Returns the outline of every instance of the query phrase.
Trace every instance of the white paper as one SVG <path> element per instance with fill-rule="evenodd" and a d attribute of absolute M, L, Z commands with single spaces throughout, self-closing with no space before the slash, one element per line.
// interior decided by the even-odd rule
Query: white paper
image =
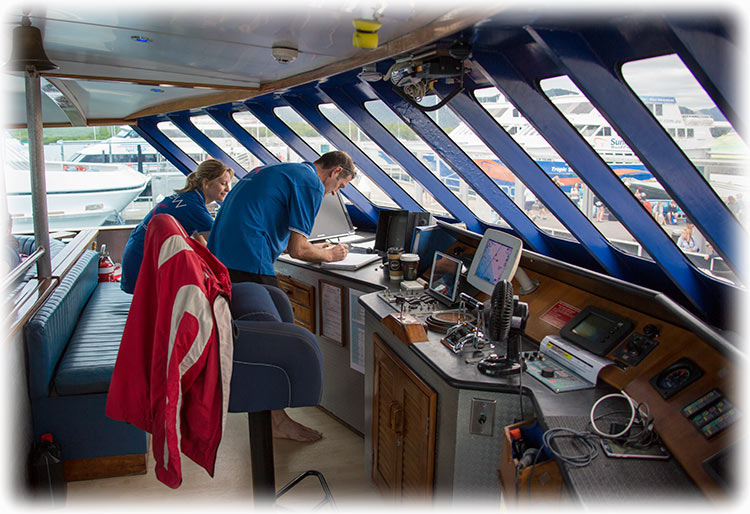
<path fill-rule="evenodd" d="M 365 344 L 365 311 L 363 306 L 359 304 L 358 300 L 360 296 L 367 293 L 357 290 L 349 289 L 350 334 L 350 367 L 355 370 L 364 374 Z"/>
<path fill-rule="evenodd" d="M 343 343 L 342 326 L 342 292 L 340 288 L 320 281 L 321 295 L 321 319 L 322 317 L 321 335 L 329 338 L 337 342 Z"/>
<path fill-rule="evenodd" d="M 349 253 L 343 260 L 331 262 L 323 262 L 320 264 L 321 268 L 350 270 L 356 270 L 366 265 L 381 259 L 381 258 L 378 254 Z"/>

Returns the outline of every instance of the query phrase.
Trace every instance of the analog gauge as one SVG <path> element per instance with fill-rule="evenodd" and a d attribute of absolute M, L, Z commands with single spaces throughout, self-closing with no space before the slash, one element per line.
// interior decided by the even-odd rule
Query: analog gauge
<path fill-rule="evenodd" d="M 650 380 L 651 384 L 664 399 L 668 399 L 701 377 L 704 373 L 694 362 L 687 358 L 683 358 L 669 366 Z"/>
<path fill-rule="evenodd" d="M 666 389 L 674 389 L 678 388 L 689 381 L 691 374 L 689 367 L 681 366 L 670 371 L 659 379 L 658 383 L 661 388 Z"/>

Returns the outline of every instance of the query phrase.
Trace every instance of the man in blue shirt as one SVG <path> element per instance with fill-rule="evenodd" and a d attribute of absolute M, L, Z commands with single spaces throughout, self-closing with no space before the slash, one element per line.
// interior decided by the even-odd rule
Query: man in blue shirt
<path fill-rule="evenodd" d="M 331 247 L 310 243 L 308 239 L 324 195 L 333 194 L 350 182 L 356 173 L 351 159 L 345 152 L 333 151 L 323 155 L 313 163 L 283 163 L 266 166 L 254 170 L 237 183 L 227 196 L 216 219 L 208 240 L 208 249 L 228 268 L 232 282 L 250 281 L 278 286 L 273 264 L 285 248 L 293 258 L 311 262 L 327 262 L 343 260 L 348 252 L 348 246 L 341 244 Z"/>
<path fill-rule="evenodd" d="M 314 162 L 274 164 L 255 169 L 237 183 L 225 199 L 209 235 L 207 248 L 227 267 L 232 282 L 255 282 L 279 287 L 273 265 L 285 248 L 292 257 L 309 262 L 336 261 L 344 259 L 348 253 L 347 245 L 341 244 L 331 247 L 310 243 L 308 239 L 325 194 L 335 194 L 352 180 L 356 174 L 351 158 L 344 152 L 335 151 L 324 154 Z M 274 437 L 303 441 L 314 441 L 321 438 L 322 434 L 293 420 L 282 409 L 271 413 Z"/>

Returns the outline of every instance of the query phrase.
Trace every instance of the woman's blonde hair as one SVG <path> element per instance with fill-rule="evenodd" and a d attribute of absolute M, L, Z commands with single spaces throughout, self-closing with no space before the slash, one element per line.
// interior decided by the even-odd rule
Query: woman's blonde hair
<path fill-rule="evenodd" d="M 183 188 L 174 190 L 177 193 L 183 193 L 197 189 L 201 189 L 203 180 L 211 181 L 220 177 L 225 173 L 232 170 L 219 161 L 214 159 L 207 159 L 200 164 L 195 171 L 192 172 L 187 176 L 185 185 Z"/>

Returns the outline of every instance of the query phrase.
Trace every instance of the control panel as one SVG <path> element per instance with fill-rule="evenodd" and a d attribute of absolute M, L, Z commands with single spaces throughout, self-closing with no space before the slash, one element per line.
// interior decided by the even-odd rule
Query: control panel
<path fill-rule="evenodd" d="M 521 352 L 526 372 L 538 380 L 550 389 L 556 393 L 568 391 L 593 388 L 595 385 L 585 380 L 557 362 L 549 356 L 539 351 L 533 351 L 531 352 Z"/>
<path fill-rule="evenodd" d="M 430 314 L 436 311 L 446 309 L 444 305 L 431 295 L 422 291 L 417 292 L 384 290 L 377 293 L 379 297 L 396 311 L 401 312 L 405 314 L 418 315 Z"/>
<path fill-rule="evenodd" d="M 631 366 L 636 366 L 658 345 L 657 341 L 652 338 L 640 333 L 634 332 L 619 346 L 614 351 L 613 356 L 614 358 Z"/>
<path fill-rule="evenodd" d="M 724 397 L 718 389 L 714 389 L 687 405 L 682 409 L 682 413 L 705 438 L 709 439 L 733 424 L 739 419 L 740 413 L 732 403 Z"/>

